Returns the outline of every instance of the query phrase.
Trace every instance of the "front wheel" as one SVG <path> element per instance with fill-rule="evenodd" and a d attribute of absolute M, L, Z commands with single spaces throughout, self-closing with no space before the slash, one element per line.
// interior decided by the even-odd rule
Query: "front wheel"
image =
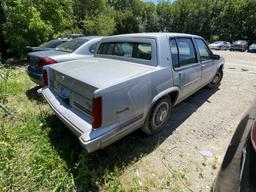
<path fill-rule="evenodd" d="M 223 77 L 223 71 L 221 70 L 219 70 L 215 75 L 213 79 L 207 86 L 207 88 L 214 89 L 212 88 L 217 88 L 220 84 Z"/>
<path fill-rule="evenodd" d="M 157 133 L 161 131 L 167 122 L 170 115 L 172 106 L 170 97 L 164 97 L 164 98 L 158 101 L 153 107 L 145 122 L 145 124 L 143 128 L 141 129 L 146 133 L 152 135 Z"/>

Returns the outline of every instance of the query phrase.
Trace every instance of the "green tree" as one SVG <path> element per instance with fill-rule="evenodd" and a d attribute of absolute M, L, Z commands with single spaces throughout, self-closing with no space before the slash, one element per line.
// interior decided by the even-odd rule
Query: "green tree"
<path fill-rule="evenodd" d="M 53 34 L 49 34 L 52 36 L 54 34 L 55 36 L 59 36 L 63 34 L 66 30 L 70 30 L 75 27 L 74 26 L 73 8 L 73 4 L 72 0 L 32 0 L 35 7 L 40 13 L 40 18 L 49 25 L 50 25 L 53 30 Z"/>
<path fill-rule="evenodd" d="M 73 5 L 74 13 L 74 17 L 75 15 L 77 25 L 81 28 L 84 34 L 89 35 L 110 35 L 114 32 L 115 28 L 114 11 L 107 2 L 106 0 L 74 0 Z"/>
<path fill-rule="evenodd" d="M 6 52 L 6 45 L 4 37 L 3 29 L 3 25 L 6 21 L 6 17 L 4 9 L 4 3 L 0 3 L 0 62 L 1 60 L 1 55 L 4 54 L 5 56 Z"/>
<path fill-rule="evenodd" d="M 191 1 L 183 0 L 176 0 L 172 5 L 172 20 L 171 27 L 172 31 L 179 32 L 190 33 L 195 34 L 202 35 L 206 38 L 209 38 L 211 34 L 211 29 L 210 25 L 211 15 L 210 9 L 209 9 L 211 2 L 210 0 L 189 0 Z"/>
<path fill-rule="evenodd" d="M 52 38 L 54 34 L 62 34 L 67 29 L 72 27 L 72 4 L 70 4 L 71 0 L 64 0 L 64 2 L 59 0 L 44 0 L 39 2 L 38 0 L 9 0 L 6 7 L 7 17 L 6 23 L 4 25 L 4 34 L 5 38 L 8 42 L 10 48 L 9 52 L 16 56 L 20 56 L 24 55 L 25 51 L 25 47 L 29 45 L 37 45 Z"/>
<path fill-rule="evenodd" d="M 102 15 L 97 15 L 99 16 L 91 17 L 86 17 L 86 19 L 84 19 L 83 24 L 85 32 L 85 34 L 90 35 L 108 35 L 112 34 L 115 29 L 115 21 L 113 17 L 106 16 Z"/>
<path fill-rule="evenodd" d="M 142 28 L 143 2 L 144 1 L 138 0 L 109 0 L 110 5 L 115 9 L 115 15 L 116 29 L 115 34 L 120 34 L 129 33 L 140 32 Z"/>
<path fill-rule="evenodd" d="M 172 7 L 171 3 L 164 1 L 161 2 L 160 1 L 157 7 L 157 12 L 159 19 L 159 31 L 169 31 L 169 32 L 173 31 L 172 28 L 173 19 L 172 14 Z"/>
<path fill-rule="evenodd" d="M 33 5 L 31 1 L 24 2 L 20 0 L 16 0 L 7 5 L 7 10 L 8 14 L 6 23 L 4 25 L 5 34 L 5 38 L 8 42 L 10 46 L 10 50 L 11 54 L 15 54 L 17 56 L 21 56 L 24 54 L 26 46 L 36 44 L 46 40 L 49 38 L 49 34 L 52 34 L 53 32 L 51 25 L 49 25 L 40 18 L 40 13 Z"/>
<path fill-rule="evenodd" d="M 142 16 L 143 26 L 143 31 L 148 32 L 158 32 L 159 30 L 159 18 L 157 12 L 157 7 L 154 3 L 150 2 L 147 2 L 143 4 L 143 12 Z"/>
<path fill-rule="evenodd" d="M 222 38 L 226 38 L 230 40 L 244 39 L 249 40 L 255 40 L 256 38 L 255 33 L 256 35 L 256 1 L 254 0 L 227 0 L 223 5 L 222 9 L 220 13 L 221 20 L 220 25 L 220 34 Z"/>

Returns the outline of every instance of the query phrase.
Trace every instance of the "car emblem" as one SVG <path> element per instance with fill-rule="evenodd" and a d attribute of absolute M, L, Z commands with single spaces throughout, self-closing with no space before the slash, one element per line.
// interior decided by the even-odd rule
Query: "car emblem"
<path fill-rule="evenodd" d="M 61 76 L 63 82 L 65 80 L 65 76 Z"/>

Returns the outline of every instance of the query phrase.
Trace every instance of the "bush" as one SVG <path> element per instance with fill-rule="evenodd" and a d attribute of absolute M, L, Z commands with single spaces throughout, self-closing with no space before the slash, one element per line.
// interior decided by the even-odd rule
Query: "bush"
<path fill-rule="evenodd" d="M 26 46 L 35 46 L 52 38 L 54 34 L 60 34 L 72 26 L 72 7 L 71 0 L 65 0 L 64 2 L 59 0 L 55 1 L 43 0 L 45 1 L 31 0 L 16 0 L 7 2 L 6 11 L 7 15 L 7 19 L 4 25 L 4 36 L 9 45 L 9 53 L 15 57 L 19 57 L 23 56 L 26 50 Z"/>

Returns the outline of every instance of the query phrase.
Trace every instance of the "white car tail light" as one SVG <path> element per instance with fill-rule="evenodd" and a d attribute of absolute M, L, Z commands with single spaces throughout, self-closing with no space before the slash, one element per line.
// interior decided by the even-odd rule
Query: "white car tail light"
<path fill-rule="evenodd" d="M 100 97 L 96 98 L 94 98 L 93 101 L 93 106 L 92 113 L 93 115 L 92 128 L 100 128 L 102 123 L 102 98 Z"/>
<path fill-rule="evenodd" d="M 41 68 L 42 67 L 46 65 L 57 63 L 56 61 L 48 57 L 43 57 L 42 59 L 41 57 L 40 64 Z"/>

